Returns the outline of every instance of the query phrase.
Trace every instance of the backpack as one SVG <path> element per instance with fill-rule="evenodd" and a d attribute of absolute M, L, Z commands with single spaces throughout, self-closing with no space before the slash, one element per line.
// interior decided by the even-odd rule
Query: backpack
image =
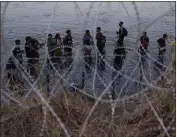
<path fill-rule="evenodd" d="M 125 36 L 129 35 L 128 34 L 128 32 L 126 28 L 123 28 L 124 37 Z"/>

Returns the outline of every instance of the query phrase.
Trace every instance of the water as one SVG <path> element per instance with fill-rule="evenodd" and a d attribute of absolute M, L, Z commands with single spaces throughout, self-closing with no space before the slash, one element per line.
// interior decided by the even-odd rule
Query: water
<path fill-rule="evenodd" d="M 168 12 L 175 8 L 175 2 L 136 2 L 138 13 L 138 15 L 136 11 L 134 5 L 130 2 L 124 2 L 122 5 L 122 2 L 102 2 L 100 8 L 99 6 L 100 2 L 29 2 L 10 2 L 4 15 L 3 26 L 3 42 L 1 46 L 1 55 L 3 60 L 7 59 L 16 39 L 20 39 L 23 43 L 21 46 L 24 50 L 24 41 L 26 36 L 36 37 L 39 41 L 44 42 L 47 34 L 51 33 L 54 35 L 59 32 L 61 34 L 61 38 L 65 36 L 65 32 L 67 29 L 71 29 L 74 42 L 76 47 L 75 50 L 78 50 L 78 48 L 82 42 L 81 40 L 84 33 L 86 29 L 90 30 L 92 36 L 94 36 L 94 32 L 95 30 L 94 25 L 97 13 L 98 13 L 98 17 L 96 22 L 96 26 L 101 26 L 103 34 L 107 37 L 106 54 L 108 56 L 113 56 L 113 52 L 115 44 L 114 43 L 116 39 L 116 32 L 118 29 L 118 25 L 119 21 L 123 21 L 125 26 L 128 31 L 128 37 L 125 38 L 125 46 L 136 50 L 137 45 L 136 41 L 139 40 L 138 33 L 138 22 L 139 24 L 140 30 L 139 34 L 142 34 L 142 31 L 148 26 L 149 26 L 146 31 L 150 40 L 149 48 L 150 54 L 154 59 L 157 59 L 157 39 L 161 37 L 165 32 L 169 35 L 171 41 L 172 37 L 171 36 L 175 37 L 175 29 L 176 25 L 175 20 L 175 11 Z M 125 61 L 123 66 L 125 74 L 129 75 L 136 66 L 137 64 L 138 57 L 135 51 L 128 51 L 128 55 Z M 71 82 L 79 83 L 80 78 L 81 74 L 78 72 L 81 72 L 81 63 L 76 62 L 74 68 L 69 74 L 67 78 L 68 81 Z M 106 65 L 106 69 L 105 72 L 98 72 L 103 78 L 107 85 L 111 79 L 111 75 L 112 71 L 110 67 Z M 98 90 L 106 88 L 101 84 L 96 77 L 96 87 Z M 130 79 L 127 84 L 127 85 L 131 86 L 126 90 L 136 90 L 136 86 L 130 87 L 134 85 Z M 123 78 L 117 83 L 119 90 L 127 79 Z M 136 78 L 139 73 L 139 69 L 135 69 L 135 72 L 129 77 Z M 88 86 L 90 88 L 92 87 L 93 73 L 92 71 L 91 76 L 88 76 L 90 80 Z M 112 65 L 113 57 L 105 57 L 108 64 Z M 166 55 L 165 65 L 167 65 L 169 60 L 168 58 L 169 50 Z M 44 49 L 39 50 L 41 54 L 41 58 L 44 57 Z M 2 2 L 1 10 L 2 12 L 6 3 Z M 159 19 L 156 19 L 166 13 L 169 13 Z M 46 31 L 50 25 L 49 32 Z M 154 79 L 156 78 L 156 75 L 153 75 Z M 51 17 L 51 25 L 49 23 Z M 157 72 L 151 71 L 155 74 Z M 137 19 L 139 15 L 139 21 Z M 151 59 L 151 65 L 153 62 Z M 94 68 L 94 64 L 92 67 Z"/>

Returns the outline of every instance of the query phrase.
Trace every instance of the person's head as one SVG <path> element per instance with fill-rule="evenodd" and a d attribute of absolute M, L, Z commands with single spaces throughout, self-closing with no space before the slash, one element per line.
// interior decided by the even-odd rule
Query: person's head
<path fill-rule="evenodd" d="M 18 45 L 20 45 L 20 40 L 15 40 L 15 44 Z"/>
<path fill-rule="evenodd" d="M 122 20 L 120 23 L 119 21 L 119 23 L 120 28 L 123 24 Z"/>
<path fill-rule="evenodd" d="M 52 39 L 52 34 L 48 34 L 48 39 Z"/>
<path fill-rule="evenodd" d="M 100 32 L 101 30 L 101 28 L 99 27 L 97 27 L 97 32 Z"/>
<path fill-rule="evenodd" d="M 163 38 L 166 39 L 167 39 L 168 35 L 167 37 L 167 34 L 163 34 Z"/>
<path fill-rule="evenodd" d="M 147 34 L 147 32 L 143 32 L 143 36 L 146 36 Z"/>
<path fill-rule="evenodd" d="M 28 36 L 24 39 L 26 39 L 26 42 L 30 42 L 31 39 L 32 38 Z"/>
<path fill-rule="evenodd" d="M 60 34 L 58 32 L 55 36 L 56 39 L 60 38 Z"/>
<path fill-rule="evenodd" d="M 90 35 L 90 31 L 88 30 L 86 30 L 86 35 Z"/>
<path fill-rule="evenodd" d="M 71 35 L 71 30 L 68 30 L 66 31 L 67 35 Z"/>

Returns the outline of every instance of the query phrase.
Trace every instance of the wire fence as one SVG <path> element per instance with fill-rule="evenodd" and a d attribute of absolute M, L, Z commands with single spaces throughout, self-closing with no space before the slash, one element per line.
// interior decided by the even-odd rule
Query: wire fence
<path fill-rule="evenodd" d="M 41 99 L 41 104 L 43 104 L 44 118 L 40 136 L 42 136 L 44 127 L 46 123 L 46 111 L 50 111 L 62 128 L 66 136 L 71 137 L 67 129 L 50 105 L 48 101 L 53 99 L 51 98 L 58 93 L 56 85 L 60 84 L 61 89 L 79 93 L 87 97 L 95 100 L 95 103 L 86 118 L 80 133 L 80 137 L 83 135 L 85 129 L 89 119 L 99 102 L 107 103 L 111 105 L 112 116 L 113 115 L 116 107 L 120 102 L 129 102 L 131 99 L 140 97 L 142 93 L 151 107 L 158 120 L 161 127 L 157 128 L 158 127 L 148 129 L 143 132 L 148 132 L 154 130 L 164 130 L 164 134 L 169 135 L 168 131 L 174 129 L 169 124 L 168 128 L 164 126 L 163 122 L 160 120 L 158 115 L 146 96 L 146 90 L 153 88 L 159 90 L 168 90 L 168 88 L 163 88 L 155 84 L 163 75 L 164 71 L 164 67 L 167 71 L 174 61 L 176 55 L 174 46 L 172 45 L 176 37 L 177 36 L 169 35 L 169 41 L 166 47 L 167 50 L 163 60 L 159 59 L 159 55 L 153 50 L 158 50 L 158 47 L 151 47 L 149 51 L 145 52 L 145 57 L 138 51 L 141 32 L 141 19 L 142 13 L 140 13 L 138 5 L 136 2 L 132 2 L 132 7 L 134 10 L 137 23 L 137 31 L 138 33 L 135 42 L 126 41 L 123 48 L 127 51 L 126 54 L 115 54 L 108 52 L 104 55 L 98 51 L 96 44 L 89 48 L 92 50 L 92 55 L 83 55 L 83 48 L 88 48 L 83 46 L 78 42 L 74 43 L 75 46 L 72 47 L 73 55 L 69 56 L 64 55 L 60 56 L 50 57 L 46 42 L 43 45 L 42 56 L 39 58 L 24 58 L 23 64 L 21 64 L 14 58 L 16 69 L 9 71 L 6 70 L 6 64 L 8 64 L 8 58 L 6 58 L 2 68 L 1 74 L 2 88 L 1 86 L 2 98 L 1 102 L 9 105 L 12 104 L 18 104 L 18 107 L 26 108 L 32 106 L 24 106 L 22 102 L 30 96 L 37 96 Z M 73 2 L 76 11 L 82 18 L 84 30 L 88 24 L 87 20 L 90 17 L 95 5 L 94 2 L 90 2 L 89 10 L 86 15 L 85 15 L 77 2 Z M 2 13 L 2 24 L 1 39 L 5 54 L 7 53 L 6 44 L 3 34 L 7 31 L 4 28 L 6 17 L 6 12 L 8 11 L 9 1 L 8 3 L 4 3 Z M 156 19 L 149 23 L 143 31 L 145 31 L 162 18 L 169 14 L 173 13 L 172 18 L 175 16 L 174 6 L 169 1 L 170 10 L 157 17 Z M 93 28 L 95 37 L 96 24 L 99 19 L 100 10 L 103 4 L 101 1 L 96 8 L 96 15 Z M 53 17 L 57 9 L 57 2 L 51 10 L 52 12 L 48 23 L 47 34 L 49 33 Z M 116 47 L 116 40 L 114 41 L 107 41 L 106 50 L 109 50 L 110 47 Z M 131 18 L 128 8 L 126 8 L 126 3 L 120 2 L 128 17 Z M 57 49 L 63 50 L 66 46 L 61 45 L 61 46 L 54 48 L 51 52 Z M 29 59 L 34 60 L 38 59 L 37 63 L 29 64 Z M 44 99 L 45 94 L 48 94 L 49 99 Z M 12 74 L 7 79 L 6 73 Z M 7 57 L 13 56 L 12 51 Z M 116 61 L 121 61 L 121 63 L 116 64 Z M 21 103 L 19 98 L 24 98 Z M 19 93 L 20 90 L 20 96 L 15 93 Z M 23 7 L 27 4 L 23 3 Z M 153 80 L 152 76 L 156 77 Z M 40 104 L 36 104 L 37 107 Z M 43 39 L 47 39 L 47 37 Z"/>

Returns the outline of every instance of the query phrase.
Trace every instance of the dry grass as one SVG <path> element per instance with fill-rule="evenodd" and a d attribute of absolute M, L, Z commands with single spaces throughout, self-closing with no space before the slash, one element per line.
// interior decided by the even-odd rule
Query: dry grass
<path fill-rule="evenodd" d="M 84 133 L 83 137 L 126 137 L 124 136 L 130 137 L 135 135 L 145 137 L 151 137 L 159 135 L 163 132 L 163 130 L 153 112 L 147 103 L 142 103 L 144 104 L 137 105 L 133 112 L 129 112 L 127 107 L 123 103 L 117 110 L 111 123 L 111 112 L 110 105 L 99 104 L 89 120 L 87 127 Z M 39 136 L 41 130 L 43 118 L 43 114 L 42 105 L 25 111 L 12 109 L 8 109 L 8 107 L 5 107 L 1 110 L 5 113 L 14 116 L 1 123 L 1 135 L 5 137 L 35 137 Z M 83 99 L 77 99 L 74 95 L 68 94 L 66 100 L 66 97 L 61 97 L 57 99 L 52 100 L 51 105 L 55 111 L 67 128 L 72 137 L 78 137 L 83 123 L 85 120 L 94 102 L 89 102 Z M 166 128 L 170 125 L 169 131 L 171 135 L 174 134 L 175 121 L 176 120 L 172 121 L 175 117 L 175 100 L 172 94 L 165 92 L 157 93 L 152 94 L 154 95 L 151 98 L 152 103 L 159 116 L 163 121 Z M 44 137 L 60 137 L 64 136 L 63 130 L 60 127 L 53 116 L 48 112 L 47 115 L 47 122 L 44 131 Z"/>
<path fill-rule="evenodd" d="M 157 119 L 148 103 L 144 101 L 140 103 L 141 100 L 146 100 L 142 96 L 142 98 L 133 102 L 128 102 L 120 104 L 116 108 L 114 117 L 112 117 L 111 112 L 111 104 L 106 104 L 100 103 L 96 108 L 90 118 L 87 125 L 82 137 L 144 137 L 166 137 L 162 127 Z M 37 105 L 39 106 L 25 110 L 14 108 L 7 106 L 2 106 L 1 111 L 1 137 L 38 137 L 41 131 L 43 119 L 43 110 L 41 105 Z M 82 98 L 78 95 L 73 94 L 64 92 L 67 94 L 58 96 L 52 99 L 49 103 L 56 113 L 59 118 L 61 119 L 71 136 L 72 137 L 79 137 L 80 132 L 84 122 L 93 105 L 96 102 L 91 101 L 86 98 Z M 162 91 L 158 92 L 151 88 L 151 95 L 149 98 L 158 115 L 162 120 L 169 133 L 172 137 L 175 136 L 176 106 L 176 101 L 172 91 Z M 59 124 L 49 111 L 47 111 L 46 122 L 44 128 L 43 137 L 64 137 L 65 135 Z M 158 83 L 158 85 L 163 85 L 160 87 L 171 87 L 175 89 L 175 83 L 173 77 L 175 72 L 173 72 L 171 76 L 169 72 L 163 80 Z M 25 104 L 32 103 L 36 104 L 35 100 L 40 100 L 38 99 L 34 99 L 26 102 Z M 164 84 L 164 79 L 172 79 L 171 83 Z"/>

